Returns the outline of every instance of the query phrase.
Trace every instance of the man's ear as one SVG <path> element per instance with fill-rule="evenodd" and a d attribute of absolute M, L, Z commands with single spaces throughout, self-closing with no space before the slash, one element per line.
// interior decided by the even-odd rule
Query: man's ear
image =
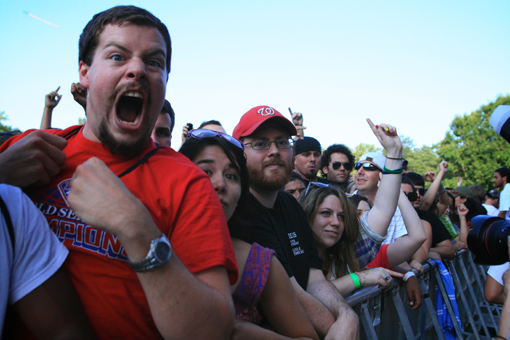
<path fill-rule="evenodd" d="M 79 64 L 79 68 L 80 82 L 84 87 L 88 89 L 89 87 L 89 74 L 90 66 L 86 64 L 82 61 L 80 61 Z"/>
<path fill-rule="evenodd" d="M 324 166 L 322 169 L 323 174 L 326 175 L 328 174 L 328 166 Z"/>

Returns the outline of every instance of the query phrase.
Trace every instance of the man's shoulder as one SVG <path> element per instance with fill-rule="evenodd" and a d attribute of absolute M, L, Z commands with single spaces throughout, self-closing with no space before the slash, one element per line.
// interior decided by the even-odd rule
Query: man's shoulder
<path fill-rule="evenodd" d="M 510 197 L 510 183 L 506 183 L 503 189 L 504 190 L 502 190 L 500 195 L 509 195 Z"/>

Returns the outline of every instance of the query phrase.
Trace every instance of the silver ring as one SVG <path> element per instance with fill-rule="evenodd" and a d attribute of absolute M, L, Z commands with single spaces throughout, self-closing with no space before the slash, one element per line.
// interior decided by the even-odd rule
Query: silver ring
<path fill-rule="evenodd" d="M 390 278 L 390 275 L 386 275 L 384 279 L 387 280 L 391 279 Z"/>

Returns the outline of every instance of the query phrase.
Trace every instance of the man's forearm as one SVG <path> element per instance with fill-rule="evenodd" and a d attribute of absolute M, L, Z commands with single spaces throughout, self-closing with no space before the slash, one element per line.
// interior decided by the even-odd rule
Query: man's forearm
<path fill-rule="evenodd" d="M 431 252 L 435 252 L 439 254 L 442 257 L 440 258 L 451 260 L 455 257 L 455 252 L 453 248 L 450 243 L 450 246 L 444 245 L 439 245 L 430 249 Z M 448 242 L 450 242 L 449 239 Z"/>
<path fill-rule="evenodd" d="M 216 267 L 197 274 L 197 277 L 190 273 L 174 253 L 171 260 L 165 265 L 152 271 L 137 274 L 141 283 L 149 304 L 152 316 L 159 331 L 165 339 L 227 339 L 232 330 L 234 319 L 234 310 L 229 288 L 226 270 L 222 267 Z M 210 286 L 210 277 L 214 277 L 213 284 L 221 287 L 226 285 L 227 291 L 226 297 L 224 289 Z M 226 281 L 221 283 L 222 275 Z"/>
<path fill-rule="evenodd" d="M 43 116 L 41 122 L 40 129 L 42 130 L 49 129 L 51 128 L 52 114 L 53 108 L 51 108 L 47 106 L 46 105 L 43 112 Z"/>
<path fill-rule="evenodd" d="M 305 292 L 297 282 L 292 276 L 291 281 L 299 301 L 303 307 L 314 328 L 317 332 L 321 338 L 325 337 L 328 331 L 332 325 L 335 321 L 335 317 L 332 313 L 323 303 L 313 296 L 306 291 Z"/>
<path fill-rule="evenodd" d="M 435 179 L 430 186 L 424 196 L 421 204 L 420 209 L 424 210 L 428 210 L 434 201 L 435 198 L 441 186 L 441 182 L 444 175 L 443 173 L 439 172 Z M 440 194 L 448 196 L 447 195 L 444 191 L 445 191 L 443 187 L 443 192 Z M 446 198 L 448 203 L 447 204 L 449 203 L 448 198 L 447 196 Z"/>
<path fill-rule="evenodd" d="M 335 286 L 325 279 L 321 280 L 309 281 L 307 291 L 324 305 L 326 306 L 336 319 L 332 326 L 329 329 L 326 339 L 359 339 L 359 320 L 357 315 L 342 296 Z"/>

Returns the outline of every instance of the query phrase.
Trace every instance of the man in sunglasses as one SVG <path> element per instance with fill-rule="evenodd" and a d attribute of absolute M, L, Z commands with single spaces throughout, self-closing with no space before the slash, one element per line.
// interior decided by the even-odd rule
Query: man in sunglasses
<path fill-rule="evenodd" d="M 333 144 L 324 151 L 321 160 L 321 169 L 322 173 L 330 183 L 335 185 L 345 192 L 351 181 L 349 180 L 351 172 L 354 166 L 354 157 L 348 147 L 342 144 Z"/>
<path fill-rule="evenodd" d="M 414 172 L 410 172 L 406 174 L 403 174 L 403 178 L 402 183 L 404 184 L 406 180 L 411 184 L 414 191 L 409 193 L 414 199 L 412 202 L 415 209 L 420 219 L 427 222 L 430 226 L 432 232 L 431 245 L 429 252 L 429 257 L 439 259 L 445 258 L 446 259 L 453 259 L 455 255 L 454 249 L 450 241 L 451 237 L 450 234 L 438 216 L 431 211 L 420 209 L 421 198 L 424 196 L 424 180 L 422 176 Z M 412 200 L 408 195 L 408 199 Z"/>
<path fill-rule="evenodd" d="M 320 337 L 326 337 L 332 339 L 354 339 L 358 337 L 358 318 L 337 289 L 325 277 L 322 271 L 322 263 L 305 213 L 294 197 L 280 189 L 289 181 L 292 171 L 292 136 L 297 133 L 294 125 L 280 113 L 270 106 L 258 106 L 245 113 L 233 131 L 233 137 L 242 140 L 245 145 L 245 152 L 250 179 L 250 187 L 249 206 L 247 218 L 247 233 L 240 238 L 249 243 L 256 242 L 265 247 L 275 250 L 277 256 L 290 278 L 298 298 Z"/>
<path fill-rule="evenodd" d="M 374 152 L 368 152 L 360 157 L 359 161 L 355 165 L 356 174 L 355 175 L 355 181 L 357 190 L 357 194 L 367 197 L 370 201 L 374 202 L 378 189 L 378 183 L 387 158 L 383 154 Z M 407 234 L 407 230 L 404 223 L 400 210 L 397 205 L 396 210 L 388 228 L 386 239 L 382 243 L 387 244 L 394 242 L 394 240 Z"/>

